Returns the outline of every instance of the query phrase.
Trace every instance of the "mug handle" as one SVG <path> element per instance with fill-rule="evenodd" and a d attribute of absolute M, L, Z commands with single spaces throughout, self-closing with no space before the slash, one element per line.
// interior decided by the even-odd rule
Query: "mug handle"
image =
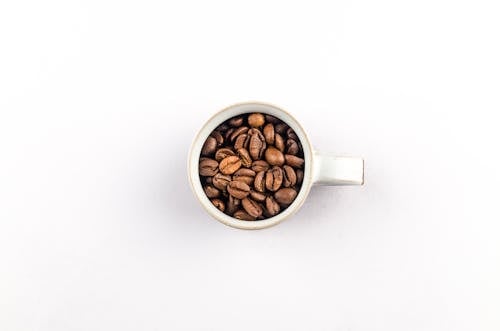
<path fill-rule="evenodd" d="M 314 159 L 313 164 L 314 164 L 313 175 L 313 183 L 317 185 L 330 185 L 328 186 L 336 185 L 364 185 L 364 159 L 355 157 L 335 156 L 324 153 L 315 151 L 313 155 Z"/>

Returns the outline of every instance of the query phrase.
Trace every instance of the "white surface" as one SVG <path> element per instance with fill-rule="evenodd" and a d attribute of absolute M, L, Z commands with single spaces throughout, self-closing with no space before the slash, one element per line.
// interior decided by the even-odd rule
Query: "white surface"
<path fill-rule="evenodd" d="M 0 330 L 11 330 L 500 330 L 500 293 L 499 130 L 500 88 L 499 7 L 496 1 L 364 1 L 326 2 L 228 1 L 6 1 L 0 3 Z M 315 188 L 297 215 L 274 228 L 253 232 L 232 229 L 209 218 L 189 190 L 185 169 L 188 148 L 196 131 L 215 111 L 231 103 L 251 99 L 272 102 L 294 113 L 309 133 L 316 148 L 340 154 L 364 156 L 366 163 L 365 187 Z"/>

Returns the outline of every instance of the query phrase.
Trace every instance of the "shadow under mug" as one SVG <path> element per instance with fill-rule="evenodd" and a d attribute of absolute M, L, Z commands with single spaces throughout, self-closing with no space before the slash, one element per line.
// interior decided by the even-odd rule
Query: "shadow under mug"
<path fill-rule="evenodd" d="M 204 208 L 212 217 L 226 225 L 241 229 L 263 229 L 278 224 L 296 212 L 303 204 L 313 185 L 362 185 L 364 181 L 364 161 L 360 158 L 336 156 L 325 153 L 314 151 L 305 131 L 295 118 L 287 112 L 273 105 L 259 102 L 248 102 L 232 105 L 218 112 L 209 119 L 197 134 L 191 146 L 188 158 L 188 177 L 194 194 Z M 202 147 L 205 141 L 214 129 L 227 120 L 238 115 L 255 112 L 272 115 L 283 121 L 294 130 L 302 145 L 304 156 L 304 179 L 297 196 L 290 206 L 277 215 L 263 220 L 253 221 L 246 221 L 237 219 L 222 212 L 214 206 L 204 192 L 199 176 L 199 160 Z"/>

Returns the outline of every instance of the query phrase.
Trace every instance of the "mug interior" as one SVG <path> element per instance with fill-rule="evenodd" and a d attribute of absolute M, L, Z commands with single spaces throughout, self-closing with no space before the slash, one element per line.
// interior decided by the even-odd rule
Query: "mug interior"
<path fill-rule="evenodd" d="M 312 185 L 312 173 L 313 165 L 312 148 L 306 133 L 294 117 L 287 112 L 273 105 L 256 102 L 250 102 L 232 105 L 220 111 L 211 117 L 201 129 L 195 138 L 190 150 L 188 161 L 188 171 L 191 187 L 195 195 L 208 213 L 217 220 L 229 226 L 242 229 L 263 229 L 277 224 L 294 213 L 300 208 L 308 194 Z M 272 217 L 263 220 L 247 221 L 237 219 L 222 212 L 214 206 L 204 192 L 199 176 L 199 162 L 201 150 L 205 141 L 215 128 L 227 120 L 235 116 L 254 112 L 268 114 L 277 117 L 291 127 L 297 135 L 302 145 L 304 156 L 304 177 L 302 185 L 297 196 L 290 206 L 280 213 Z"/>

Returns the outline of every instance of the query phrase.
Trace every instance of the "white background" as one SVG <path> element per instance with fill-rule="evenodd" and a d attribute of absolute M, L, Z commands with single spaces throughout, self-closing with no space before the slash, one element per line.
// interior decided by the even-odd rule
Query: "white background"
<path fill-rule="evenodd" d="M 499 173 L 500 9 L 497 1 L 217 1 L 4 1 L 0 5 L 0 330 L 32 330 L 500 330 L 500 250 Z M 255 99 L 274 103 L 297 115 L 317 149 L 366 158 L 366 186 L 315 188 L 298 214 L 275 228 L 253 232 L 231 229 L 209 218 L 190 193 L 185 168 L 189 145 L 197 130 L 217 110 L 232 103 Z"/>

